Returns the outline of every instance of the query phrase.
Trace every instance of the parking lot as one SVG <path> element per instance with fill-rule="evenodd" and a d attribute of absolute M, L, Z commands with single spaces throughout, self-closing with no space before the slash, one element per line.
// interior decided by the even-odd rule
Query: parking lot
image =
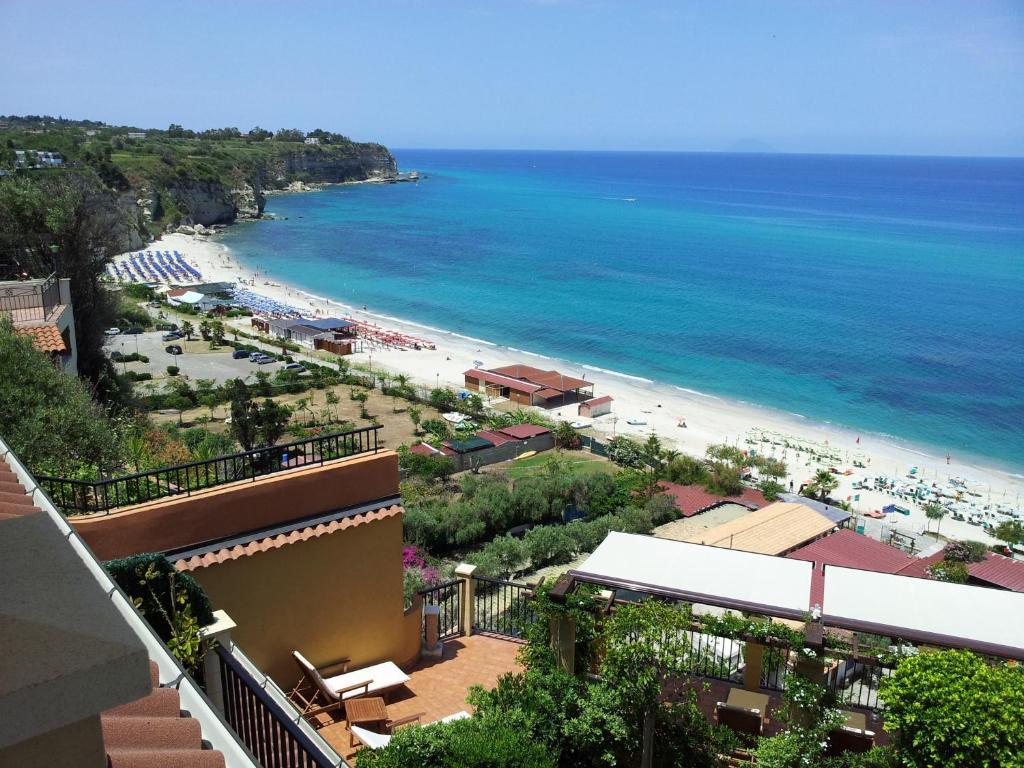
<path fill-rule="evenodd" d="M 125 355 L 137 352 L 149 358 L 149 363 L 138 362 L 120 363 L 115 361 L 119 369 L 151 373 L 154 380 L 168 378 L 167 366 L 178 366 L 181 375 L 190 379 L 213 379 L 218 385 L 236 377 L 252 383 L 256 371 L 275 372 L 283 367 L 284 363 L 276 362 L 260 365 L 247 359 L 232 359 L 232 347 L 225 345 L 216 350 L 209 350 L 209 342 L 200 339 L 187 342 L 183 339 L 166 342 L 162 341 L 163 332 L 148 332 L 143 334 L 108 337 L 105 347 L 108 353 L 118 351 Z M 173 344 L 183 347 L 183 354 L 172 355 L 165 351 L 166 347 Z"/>

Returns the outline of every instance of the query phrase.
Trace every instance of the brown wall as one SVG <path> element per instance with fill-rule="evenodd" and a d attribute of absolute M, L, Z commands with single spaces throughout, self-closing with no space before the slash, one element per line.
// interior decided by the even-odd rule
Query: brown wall
<path fill-rule="evenodd" d="M 204 587 L 215 609 L 224 609 L 237 624 L 231 636 L 258 667 L 288 691 L 297 682 L 298 672 L 290 652 L 300 650 L 315 666 L 324 666 L 346 656 L 351 658 L 350 670 L 388 659 L 402 666 L 417 659 L 420 643 L 420 613 L 404 614 L 402 591 L 402 515 L 396 513 L 317 537 L 190 571 Z"/>
<path fill-rule="evenodd" d="M 72 517 L 70 521 L 101 560 L 143 552 L 167 551 L 216 540 L 398 495 L 398 459 L 394 451 L 382 451 L 320 466 L 283 472 L 254 481 L 241 481 L 191 496 L 156 501 L 103 516 Z"/>

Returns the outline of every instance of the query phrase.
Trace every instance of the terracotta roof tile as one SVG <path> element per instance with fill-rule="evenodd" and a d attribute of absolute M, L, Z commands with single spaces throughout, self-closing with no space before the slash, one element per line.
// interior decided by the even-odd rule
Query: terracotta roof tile
<path fill-rule="evenodd" d="M 681 511 L 684 517 L 691 517 L 712 507 L 724 503 L 735 503 L 749 508 L 753 510 L 766 506 L 768 502 L 760 491 L 745 487 L 740 495 L 728 497 L 719 496 L 708 492 L 698 485 L 682 485 L 665 481 L 659 484 L 660 488 L 675 499 L 677 508 Z"/>
<path fill-rule="evenodd" d="M 912 560 L 904 551 L 848 529 L 842 529 L 789 553 L 787 558 L 813 561 L 830 565 L 861 569 L 890 574 L 896 573 L 910 564 Z"/>
<path fill-rule="evenodd" d="M 225 762 L 221 752 L 204 748 L 200 726 L 197 720 L 182 714 L 177 689 L 160 687 L 156 664 L 150 661 L 151 693 L 139 700 L 113 708 L 101 714 L 101 725 L 108 768 L 224 768 Z"/>
<path fill-rule="evenodd" d="M 1005 557 L 989 551 L 982 562 L 967 564 L 968 573 L 971 579 L 1016 592 L 1024 592 L 1024 562 Z M 927 557 L 912 558 L 910 563 L 899 570 L 898 574 L 920 578 L 928 578 L 928 568 L 944 559 L 944 549 Z"/>
<path fill-rule="evenodd" d="M 307 540 L 382 519 L 401 514 L 403 509 L 399 504 L 325 523 L 298 529 L 290 532 L 227 547 L 176 561 L 175 565 L 179 571 L 190 571 L 272 550 L 298 542 Z"/>
<path fill-rule="evenodd" d="M 23 335 L 31 336 L 36 349 L 43 352 L 64 352 L 68 351 L 60 332 L 56 325 L 48 324 L 44 325 L 17 327 L 16 332 Z"/>

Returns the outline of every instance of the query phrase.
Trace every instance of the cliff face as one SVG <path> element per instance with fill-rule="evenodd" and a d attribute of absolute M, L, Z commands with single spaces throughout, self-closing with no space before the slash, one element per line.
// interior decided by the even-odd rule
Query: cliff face
<path fill-rule="evenodd" d="M 178 178 L 162 192 L 171 198 L 181 215 L 180 223 L 190 225 L 230 224 L 239 219 L 256 219 L 262 215 L 266 200 L 264 189 L 283 189 L 293 182 L 324 183 L 392 179 L 398 174 L 394 157 L 381 145 L 363 144 L 351 149 L 313 146 L 277 152 L 247 168 L 235 168 L 224 181 Z M 161 220 L 167 212 L 160 203 L 161 195 L 155 193 L 156 206 L 150 209 L 150 219 Z"/>

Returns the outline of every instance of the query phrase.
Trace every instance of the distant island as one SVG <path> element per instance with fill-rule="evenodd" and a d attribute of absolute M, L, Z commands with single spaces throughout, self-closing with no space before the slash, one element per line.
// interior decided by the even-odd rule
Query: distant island
<path fill-rule="evenodd" d="M 151 238 L 180 227 L 227 225 L 239 220 L 262 217 L 268 190 L 304 189 L 316 184 L 399 179 L 395 159 L 384 145 L 354 141 L 343 135 L 319 129 L 306 133 L 295 128 L 273 132 L 257 127 L 245 132 L 233 127 L 196 132 L 174 124 L 163 130 L 111 125 L 101 122 L 39 116 L 0 116 L 0 174 L 39 177 L 77 171 L 76 185 L 97 196 L 111 198 L 116 210 L 112 224 L 121 233 L 124 247 L 138 247 Z"/>

